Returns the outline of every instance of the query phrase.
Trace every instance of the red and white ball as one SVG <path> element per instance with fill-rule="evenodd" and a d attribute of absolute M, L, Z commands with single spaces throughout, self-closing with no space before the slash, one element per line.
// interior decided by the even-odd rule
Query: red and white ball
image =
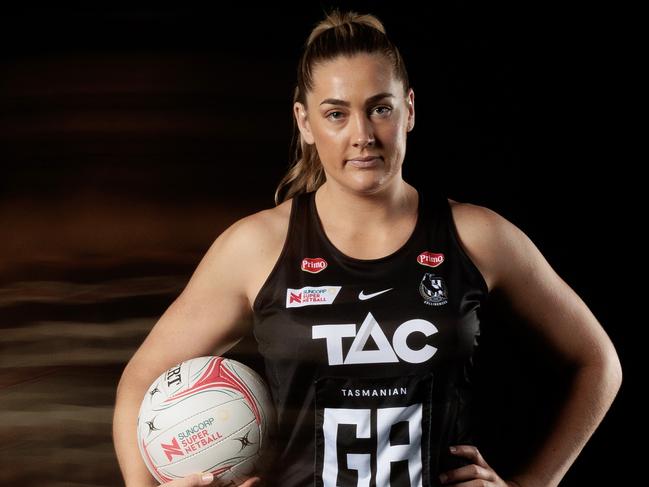
<path fill-rule="evenodd" d="M 197 472 L 212 472 L 221 485 L 239 485 L 248 478 L 260 474 L 269 460 L 271 440 L 274 436 L 276 425 L 275 410 L 266 383 L 253 369 L 237 361 L 217 356 L 205 356 L 184 361 L 161 374 L 149 388 L 142 402 L 137 421 L 138 445 L 149 471 L 161 484 Z"/>

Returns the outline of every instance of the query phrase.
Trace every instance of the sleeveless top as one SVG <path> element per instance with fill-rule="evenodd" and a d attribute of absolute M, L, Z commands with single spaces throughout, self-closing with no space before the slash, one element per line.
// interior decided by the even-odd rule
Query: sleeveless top
<path fill-rule="evenodd" d="M 448 199 L 440 193 L 425 194 L 419 190 L 417 225 L 405 244 L 392 254 L 376 259 L 358 259 L 345 255 L 328 240 L 318 214 L 313 191 L 293 197 L 287 235 L 280 255 L 253 303 L 254 335 L 264 365 L 266 381 L 276 407 L 277 429 L 272 435 L 274 458 L 263 476 L 268 486 L 282 487 L 415 486 L 426 487 L 439 485 L 438 474 L 471 462 L 448 452 L 448 446 L 455 444 L 474 444 L 472 401 L 472 360 L 480 332 L 481 307 L 488 295 L 488 287 L 480 272 L 460 246 Z"/>

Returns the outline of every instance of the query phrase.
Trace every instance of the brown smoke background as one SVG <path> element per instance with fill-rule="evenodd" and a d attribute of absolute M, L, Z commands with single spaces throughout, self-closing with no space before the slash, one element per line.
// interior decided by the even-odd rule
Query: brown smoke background
<path fill-rule="evenodd" d="M 621 282 L 614 267 L 601 267 L 619 249 L 610 234 L 622 211 L 615 197 L 616 175 L 594 173 L 592 160 L 615 155 L 587 95 L 598 90 L 584 83 L 605 54 L 595 47 L 582 52 L 578 39 L 589 32 L 576 30 L 573 12 L 543 17 L 544 28 L 529 25 L 523 7 L 501 6 L 496 12 L 459 3 L 444 8 L 415 6 L 395 13 L 388 3 L 320 3 L 289 14 L 271 9 L 169 9 L 29 8 L 12 10 L 3 15 L 0 96 L 0 485 L 52 487 L 101 487 L 122 484 L 112 443 L 111 426 L 116 386 L 124 366 L 153 325 L 182 289 L 212 240 L 237 219 L 273 205 L 274 189 L 288 166 L 291 134 L 291 100 L 297 60 L 304 39 L 325 8 L 336 5 L 376 13 L 384 22 L 405 56 L 417 97 L 417 124 L 408 146 L 403 178 L 418 186 L 444 188 L 452 198 L 489 206 L 528 233 L 556 270 L 587 302 L 622 352 L 621 319 L 609 292 L 601 283 Z M 622 460 L 606 447 L 620 441 L 619 399 L 561 485 L 587 485 L 597 465 L 608 465 L 594 477 L 601 481 L 619 471 Z M 227 354 L 259 368 L 254 340 L 249 336 Z M 497 407 L 504 417 L 516 410 L 515 395 L 505 383 Z M 517 414 L 533 423 L 527 415 L 544 410 L 547 393 L 533 389 L 528 398 L 537 405 Z M 494 418 L 494 437 L 510 442 L 521 425 L 503 426 Z M 494 350 L 489 370 L 514 373 L 510 362 L 497 360 Z M 497 330 L 489 340 L 515 362 L 517 352 L 499 342 Z M 514 24 L 502 20 L 511 7 L 519 18 Z M 527 363 L 541 377 L 547 366 Z M 596 108 L 611 110 L 608 99 L 600 99 Z M 550 25 L 554 41 L 540 35 Z M 574 66 L 574 52 L 580 52 L 581 65 Z"/>

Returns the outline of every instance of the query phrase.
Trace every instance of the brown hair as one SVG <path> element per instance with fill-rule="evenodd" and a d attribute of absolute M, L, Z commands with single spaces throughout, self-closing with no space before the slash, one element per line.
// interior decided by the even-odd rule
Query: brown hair
<path fill-rule="evenodd" d="M 342 13 L 335 9 L 314 27 L 305 44 L 302 56 L 298 63 L 297 82 L 294 92 L 293 103 L 299 102 L 306 106 L 306 93 L 313 89 L 313 70 L 316 65 L 333 59 L 339 56 L 352 56 L 358 53 L 379 53 L 385 55 L 392 64 L 396 78 L 402 81 L 406 96 L 410 86 L 405 64 L 398 49 L 387 37 L 384 26 L 378 18 L 370 14 L 361 14 L 351 11 Z M 325 175 L 315 145 L 309 145 L 304 141 L 293 116 L 293 137 L 290 150 L 294 153 L 294 159 L 288 171 L 280 182 L 275 192 L 274 200 L 277 205 L 300 193 L 314 191 L 325 182 Z"/>

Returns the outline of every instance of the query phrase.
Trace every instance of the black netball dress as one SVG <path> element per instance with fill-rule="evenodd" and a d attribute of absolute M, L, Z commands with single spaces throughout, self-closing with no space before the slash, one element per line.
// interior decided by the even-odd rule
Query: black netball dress
<path fill-rule="evenodd" d="M 287 237 L 279 257 L 253 304 L 255 338 L 264 363 L 266 379 L 277 409 L 276 457 L 269 472 L 264 475 L 267 485 L 282 487 L 314 486 L 319 487 L 425 487 L 439 485 L 438 476 L 441 472 L 469 463 L 448 453 L 449 444 L 473 444 L 472 379 L 473 354 L 479 342 L 481 306 L 489 296 L 486 281 L 460 245 L 448 201 L 442 194 L 419 192 L 418 216 L 414 231 L 403 246 L 390 255 L 376 259 L 356 259 L 342 253 L 328 240 L 318 215 L 313 192 L 301 194 L 293 198 Z"/>

